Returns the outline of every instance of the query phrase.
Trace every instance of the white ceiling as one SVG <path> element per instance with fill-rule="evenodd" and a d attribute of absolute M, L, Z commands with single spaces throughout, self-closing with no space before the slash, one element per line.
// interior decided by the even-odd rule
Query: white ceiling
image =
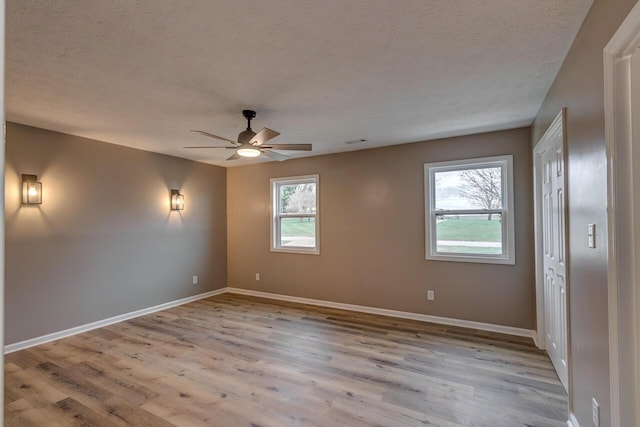
<path fill-rule="evenodd" d="M 240 110 L 248 108 L 258 111 L 252 128 L 268 127 L 282 133 L 273 143 L 312 143 L 312 153 L 281 152 L 296 155 L 315 155 L 530 125 L 593 0 L 303 0 L 178 0 L 7 0 L 7 67 L 6 96 L 7 120 L 137 148 L 227 166 L 252 162 L 248 160 L 225 162 L 228 150 L 186 150 L 183 145 L 208 145 L 216 141 L 188 131 L 196 128 L 234 139 L 245 126 Z M 363 138 L 368 142 L 349 146 L 343 142 Z"/>

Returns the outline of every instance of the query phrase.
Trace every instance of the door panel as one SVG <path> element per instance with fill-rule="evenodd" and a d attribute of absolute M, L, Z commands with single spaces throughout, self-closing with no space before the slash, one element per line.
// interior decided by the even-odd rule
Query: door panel
<path fill-rule="evenodd" d="M 544 174 L 542 181 L 542 194 L 543 210 L 542 215 L 544 255 L 543 266 L 545 278 L 544 296 L 546 326 L 545 345 L 554 366 L 563 385 L 567 390 L 568 378 L 568 355 L 566 269 L 565 213 L 566 208 L 565 203 L 564 175 L 565 171 L 562 134 L 556 133 L 547 148 L 541 155 Z"/>

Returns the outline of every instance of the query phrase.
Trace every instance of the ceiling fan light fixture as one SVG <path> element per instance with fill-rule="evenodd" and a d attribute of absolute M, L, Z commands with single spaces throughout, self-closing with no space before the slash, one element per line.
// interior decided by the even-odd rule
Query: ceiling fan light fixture
<path fill-rule="evenodd" d="M 244 144 L 237 150 L 237 154 L 243 157 L 256 157 L 260 156 L 260 150 L 250 144 Z"/>

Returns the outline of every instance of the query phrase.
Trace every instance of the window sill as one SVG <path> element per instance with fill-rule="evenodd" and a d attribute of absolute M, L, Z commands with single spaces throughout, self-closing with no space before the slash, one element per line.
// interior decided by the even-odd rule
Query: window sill
<path fill-rule="evenodd" d="M 511 265 L 515 265 L 515 261 L 514 259 L 499 257 L 466 256 L 462 255 L 427 255 L 425 260 L 432 261 L 461 262 L 473 263 L 492 264 Z"/>
<path fill-rule="evenodd" d="M 299 254 L 303 254 L 320 255 L 320 252 L 318 248 L 312 248 L 288 247 L 284 247 L 280 248 L 276 247 L 273 247 L 269 249 L 272 252 L 286 253 Z"/>

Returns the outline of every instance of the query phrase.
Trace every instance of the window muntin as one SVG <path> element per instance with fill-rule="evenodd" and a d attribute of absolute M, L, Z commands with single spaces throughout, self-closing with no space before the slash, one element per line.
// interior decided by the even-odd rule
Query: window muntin
<path fill-rule="evenodd" d="M 513 185 L 512 156 L 499 156 L 497 157 L 425 164 L 426 255 L 426 259 L 452 261 L 515 264 L 513 205 Z"/>
<path fill-rule="evenodd" d="M 297 177 L 275 178 L 271 180 L 272 198 L 271 251 L 319 254 L 319 220 L 318 216 L 319 208 L 318 175 L 310 175 Z"/>

